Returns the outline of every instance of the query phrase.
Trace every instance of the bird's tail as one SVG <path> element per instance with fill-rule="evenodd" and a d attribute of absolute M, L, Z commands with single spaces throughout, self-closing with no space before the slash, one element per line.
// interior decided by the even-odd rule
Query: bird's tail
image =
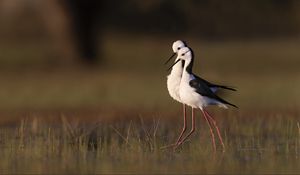
<path fill-rule="evenodd" d="M 219 102 L 218 106 L 223 108 L 228 109 L 228 106 L 224 105 L 226 104 L 220 103 Z"/>
<path fill-rule="evenodd" d="M 227 102 L 226 103 L 226 104 L 232 106 L 236 108 L 239 108 L 237 106 L 231 103 Z"/>
<path fill-rule="evenodd" d="M 233 91 L 238 91 L 233 87 L 226 86 L 220 85 L 216 86 L 219 88 L 220 88 Z"/>
<path fill-rule="evenodd" d="M 221 98 L 218 99 L 219 103 L 218 101 L 217 105 L 226 109 L 229 107 L 226 105 L 229 105 L 233 107 L 238 108 L 237 106 Z"/>

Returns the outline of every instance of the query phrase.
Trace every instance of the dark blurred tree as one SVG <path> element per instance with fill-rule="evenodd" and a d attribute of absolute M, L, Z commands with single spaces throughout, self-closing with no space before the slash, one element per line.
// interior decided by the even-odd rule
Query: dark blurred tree
<path fill-rule="evenodd" d="M 60 62 L 70 63 L 78 58 L 86 63 L 95 64 L 101 56 L 101 37 L 103 33 L 108 31 L 111 33 L 117 32 L 129 34 L 136 34 L 181 35 L 181 34 L 210 39 L 255 38 L 267 37 L 298 36 L 300 32 L 300 0 L 228 0 L 224 1 L 218 0 L 153 0 L 149 1 L 133 0 L 46 0 L 42 1 L 22 0 L 0 0 L 0 35 L 2 42 L 7 37 L 9 41 L 15 40 L 20 42 L 23 35 L 23 40 L 27 40 L 37 41 L 50 34 L 49 41 L 56 51 L 51 53 L 51 57 L 61 58 Z M 47 30 L 41 29 L 42 23 L 45 24 Z"/>
<path fill-rule="evenodd" d="M 66 8 L 69 12 L 71 20 L 72 27 L 71 27 L 74 37 L 79 54 L 80 58 L 85 62 L 91 64 L 95 63 L 99 57 L 97 54 L 102 52 L 96 50 L 99 48 L 97 40 L 102 32 L 99 23 L 101 23 L 101 14 L 103 6 L 103 0 L 87 0 L 89 1 L 81 0 L 65 0 Z"/>

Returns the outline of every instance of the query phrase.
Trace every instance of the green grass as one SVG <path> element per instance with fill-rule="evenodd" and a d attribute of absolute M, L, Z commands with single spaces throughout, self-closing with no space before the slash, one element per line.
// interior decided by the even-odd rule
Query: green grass
<path fill-rule="evenodd" d="M 127 118 L 114 121 L 103 119 L 97 123 L 82 123 L 70 116 L 60 115 L 61 120 L 51 124 L 42 119 L 42 116 L 30 116 L 26 119 L 21 120 L 17 127 L 0 127 L 0 153 L 1 157 L 0 164 L 1 173 L 51 173 L 147 173 L 248 173 L 266 173 L 270 174 L 279 173 L 299 173 L 300 169 L 298 165 L 300 146 L 300 139 L 299 116 L 291 114 L 274 113 L 264 114 L 260 113 L 253 115 L 249 113 L 232 112 L 215 112 L 225 140 L 226 152 L 222 154 L 220 147 L 215 156 L 212 152 L 209 131 L 203 119 L 197 118 L 199 128 L 194 136 L 181 147 L 174 152 L 170 149 L 162 150 L 161 147 L 174 142 L 181 126 L 169 116 L 162 118 L 148 116 Z"/>

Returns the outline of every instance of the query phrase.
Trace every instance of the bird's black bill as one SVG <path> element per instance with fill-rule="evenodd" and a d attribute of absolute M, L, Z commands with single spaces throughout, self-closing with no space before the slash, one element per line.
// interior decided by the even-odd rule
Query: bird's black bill
<path fill-rule="evenodd" d="M 171 65 L 167 70 L 168 72 L 171 68 L 172 70 L 172 67 L 176 65 L 179 61 L 182 61 L 179 59 Z"/>
<path fill-rule="evenodd" d="M 168 59 L 164 64 L 166 65 L 176 54 L 177 53 L 173 53 L 169 59 L 168 57 Z"/>

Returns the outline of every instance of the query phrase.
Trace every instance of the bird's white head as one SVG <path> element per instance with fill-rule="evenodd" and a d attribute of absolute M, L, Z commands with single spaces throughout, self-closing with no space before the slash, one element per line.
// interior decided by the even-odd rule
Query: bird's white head
<path fill-rule="evenodd" d="M 182 60 L 188 61 L 188 60 L 192 59 L 192 55 L 193 57 L 191 49 L 188 47 L 184 47 L 180 49 L 177 54 L 178 54 L 178 58 Z"/>
<path fill-rule="evenodd" d="M 181 48 L 186 47 L 187 47 L 185 43 L 183 41 L 179 40 L 178 40 L 174 42 L 172 46 L 173 52 L 173 53 L 168 59 L 165 63 L 166 64 L 176 55 Z"/>
<path fill-rule="evenodd" d="M 172 46 L 173 51 L 174 53 L 178 53 L 178 52 L 181 48 L 186 47 L 186 45 L 183 41 L 179 40 L 178 40 L 174 42 Z"/>
<path fill-rule="evenodd" d="M 183 60 L 183 62 L 184 60 L 186 65 L 186 63 L 190 63 L 194 60 L 192 60 L 193 56 L 193 54 L 192 50 L 188 47 L 184 47 L 182 48 L 178 51 L 176 60 L 171 67 L 167 70 L 169 70 L 179 62 Z"/>

